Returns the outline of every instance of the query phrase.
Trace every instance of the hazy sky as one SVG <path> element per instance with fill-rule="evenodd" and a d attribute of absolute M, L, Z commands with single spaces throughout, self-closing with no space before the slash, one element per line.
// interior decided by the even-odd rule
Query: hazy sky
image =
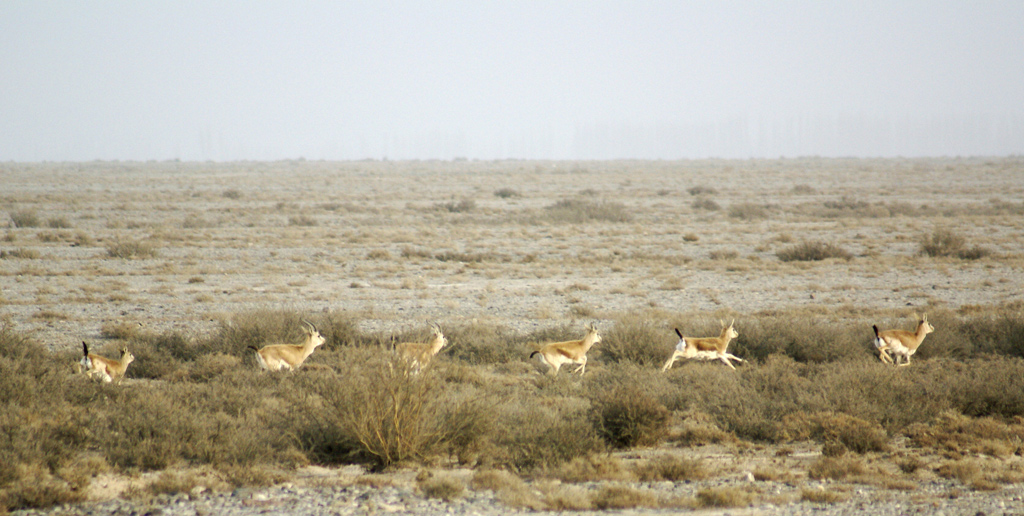
<path fill-rule="evenodd" d="M 612 2 L 482 1 L 448 2 L 74 1 L 0 0 L 0 160 L 195 160 L 509 158 L 571 159 L 826 156 L 1004 155 L 1024 153 L 1024 1 L 718 1 Z"/>

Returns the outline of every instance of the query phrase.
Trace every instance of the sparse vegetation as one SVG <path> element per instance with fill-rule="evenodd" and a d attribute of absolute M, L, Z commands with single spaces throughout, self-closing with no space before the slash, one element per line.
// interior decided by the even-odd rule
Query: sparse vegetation
<path fill-rule="evenodd" d="M 17 228 L 30 228 L 39 227 L 41 223 L 39 216 L 34 210 L 23 209 L 23 210 L 14 211 L 9 214 L 12 224 Z"/>
<path fill-rule="evenodd" d="M 553 222 L 568 223 L 603 222 L 629 222 L 632 218 L 624 205 L 620 203 L 607 201 L 594 201 L 583 199 L 565 199 L 545 208 L 546 219 Z"/>
<path fill-rule="evenodd" d="M 512 198 L 521 197 L 521 195 L 516 189 L 506 187 L 495 190 L 494 195 L 499 198 L 506 199 Z"/>
<path fill-rule="evenodd" d="M 290 481 L 298 486 L 347 484 L 352 467 L 329 479 L 293 474 L 298 466 L 361 464 L 373 472 L 355 477 L 352 488 L 385 488 L 438 503 L 490 488 L 496 503 L 533 511 L 628 507 L 690 510 L 713 504 L 808 505 L 901 496 L 928 498 L 925 482 L 953 483 L 948 496 L 994 497 L 988 491 L 1024 481 L 1019 462 L 1024 431 L 1024 320 L 1019 299 L 1021 203 L 1010 196 L 1021 159 L 839 160 L 811 158 L 779 161 L 600 162 L 572 165 L 520 161 L 366 162 L 4 164 L 4 174 L 30 187 L 0 193 L 4 212 L 32 211 L 37 229 L 10 221 L 2 237 L 0 355 L 0 511 L 95 499 L 98 475 L 131 476 L 134 487 L 122 495 L 137 504 L 160 504 L 199 493 Z M 579 338 L 579 324 L 597 320 L 605 339 L 593 349 L 585 375 L 548 378 L 530 352 L 542 343 Z M 659 371 L 677 340 L 672 327 L 693 335 L 715 335 L 733 317 L 739 332 L 729 351 L 747 360 L 734 371 L 717 361 L 686 360 L 664 374 Z M 301 319 L 313 320 L 328 341 L 299 372 L 259 375 L 250 346 L 302 340 Z M 905 369 L 882 364 L 873 352 L 871 325 L 913 330 L 913 313 L 926 313 L 936 328 Z M 421 341 L 429 322 L 442 324 L 450 343 L 419 376 L 387 367 L 394 342 Z M 71 373 L 84 341 L 108 358 L 126 344 L 136 357 L 122 385 L 105 385 Z M 834 242 L 841 260 L 780 262 L 788 247 L 801 242 Z M 103 251 L 123 242 L 149 244 L 154 253 L 124 253 L 124 262 Z M 922 247 L 927 238 L 953 251 L 933 259 Z M 81 188 L 78 177 L 110 177 L 105 188 Z M 902 181 L 879 185 L 880 166 L 901 175 Z M 948 247 L 935 234 L 948 229 L 963 242 Z M 408 469 L 433 472 L 411 483 Z M 944 188 L 918 188 L 924 181 L 941 180 Z"/>
<path fill-rule="evenodd" d="M 779 259 L 784 262 L 797 261 L 818 261 L 835 258 L 839 259 L 848 260 L 852 259 L 853 255 L 848 251 L 835 244 L 815 241 L 798 244 L 779 251 L 776 254 Z"/>
<path fill-rule="evenodd" d="M 155 245 L 150 242 L 134 240 L 119 240 L 106 245 L 107 256 L 112 258 L 131 259 L 140 259 L 155 258 L 158 254 Z"/>

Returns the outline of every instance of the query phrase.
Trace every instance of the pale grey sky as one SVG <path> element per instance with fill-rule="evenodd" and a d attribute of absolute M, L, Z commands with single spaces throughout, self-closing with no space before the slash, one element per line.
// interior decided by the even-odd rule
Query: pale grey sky
<path fill-rule="evenodd" d="M 825 156 L 912 156 L 1024 154 L 1024 1 L 825 1 L 482 1 L 320 2 L 42 1 L 0 0 L 0 160 L 186 160 L 540 158 L 564 159 Z"/>

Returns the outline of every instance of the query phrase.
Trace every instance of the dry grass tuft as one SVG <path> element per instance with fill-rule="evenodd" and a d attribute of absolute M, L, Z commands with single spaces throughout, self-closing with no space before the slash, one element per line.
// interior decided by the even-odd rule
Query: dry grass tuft
<path fill-rule="evenodd" d="M 599 510 L 606 510 L 629 509 L 640 507 L 647 508 L 654 508 L 659 507 L 658 498 L 653 494 L 649 492 L 625 486 L 602 486 L 593 499 L 593 505 Z"/>
<path fill-rule="evenodd" d="M 425 497 L 441 499 L 446 502 L 450 502 L 464 495 L 466 488 L 465 484 L 458 479 L 446 474 L 434 474 L 417 483 L 419 488 Z"/>
<path fill-rule="evenodd" d="M 867 471 L 866 467 L 860 459 L 839 457 L 822 457 L 812 464 L 808 470 L 808 477 L 815 479 L 822 479 L 843 480 L 850 476 L 864 475 Z"/>
<path fill-rule="evenodd" d="M 785 248 L 777 252 L 776 255 L 782 262 L 801 261 L 820 261 L 828 259 L 835 259 L 850 260 L 854 257 L 849 251 L 835 244 L 815 241 L 811 242 L 806 242 Z"/>
<path fill-rule="evenodd" d="M 156 247 L 150 242 L 134 240 L 118 240 L 106 245 L 107 256 L 112 258 L 131 259 L 144 259 L 153 258 L 158 255 Z"/>
<path fill-rule="evenodd" d="M 633 218 L 622 203 L 607 201 L 593 201 L 585 199 L 565 199 L 545 208 L 545 217 L 549 222 L 574 224 L 592 222 L 628 222 Z"/>
<path fill-rule="evenodd" d="M 670 481 L 675 482 L 699 480 L 707 478 L 710 474 L 702 460 L 688 459 L 674 455 L 666 454 L 638 465 L 635 469 L 636 476 L 642 481 Z"/>
<path fill-rule="evenodd" d="M 709 488 L 699 490 L 696 496 L 696 505 L 701 508 L 710 508 L 714 507 L 718 508 L 741 507 L 749 506 L 754 501 L 754 495 L 751 493 L 736 487 L 721 487 L 719 488 Z"/>
<path fill-rule="evenodd" d="M 801 491 L 801 500 L 813 503 L 824 504 L 832 504 L 842 502 L 848 499 L 846 495 L 834 491 L 822 489 L 815 489 L 803 488 Z"/>

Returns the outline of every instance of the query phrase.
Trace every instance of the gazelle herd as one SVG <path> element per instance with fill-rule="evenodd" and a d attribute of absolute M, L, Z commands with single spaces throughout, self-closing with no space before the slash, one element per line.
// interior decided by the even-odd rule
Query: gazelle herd
<path fill-rule="evenodd" d="M 726 351 L 730 342 L 739 337 L 734 320 L 727 325 L 721 320 L 721 334 L 717 337 L 686 337 L 678 328 L 674 329 L 679 339 L 671 355 L 661 368 L 662 372 L 668 371 L 678 359 L 718 360 L 735 371 L 732 361 L 741 362 L 746 361 Z M 254 351 L 260 368 L 268 371 L 297 370 L 317 348 L 327 341 L 312 322 L 302 320 L 306 337 L 301 344 L 273 344 L 262 347 L 247 346 Z M 882 362 L 906 367 L 926 336 L 934 331 L 925 314 L 920 319 L 914 332 L 903 330 L 880 330 L 873 324 L 875 336 L 873 343 Z M 572 372 L 584 375 L 589 350 L 602 339 L 595 322 L 586 326 L 587 332 L 581 340 L 546 343 L 530 354 L 529 358 L 540 355 L 541 362 L 548 366 L 548 373 L 555 376 L 564 364 L 579 364 Z M 116 360 L 89 353 L 88 344 L 83 341 L 83 357 L 76 366 L 90 377 L 96 377 L 105 382 L 121 382 L 129 365 L 135 358 L 126 347 L 122 348 L 120 357 Z M 414 372 L 418 373 L 428 366 L 434 357 L 449 343 L 438 323 L 432 323 L 433 339 L 428 342 L 404 342 L 393 346 L 396 356 L 407 362 Z"/>

